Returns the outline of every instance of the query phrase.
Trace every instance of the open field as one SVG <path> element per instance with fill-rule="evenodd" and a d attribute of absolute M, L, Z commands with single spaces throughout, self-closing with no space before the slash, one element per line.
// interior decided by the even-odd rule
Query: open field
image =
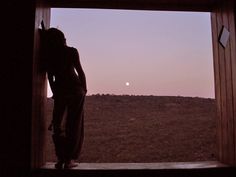
<path fill-rule="evenodd" d="M 93 95 L 86 97 L 85 108 L 85 140 L 81 156 L 79 162 L 165 162 L 200 161 L 216 160 L 216 111 L 215 100 L 202 98 L 161 96 L 125 96 L 107 95 Z M 47 132 L 47 161 L 55 161 L 54 149 L 51 137 L 51 132 Z M 51 120 L 53 101 L 52 99 L 47 99 L 47 114 L 48 126 Z"/>

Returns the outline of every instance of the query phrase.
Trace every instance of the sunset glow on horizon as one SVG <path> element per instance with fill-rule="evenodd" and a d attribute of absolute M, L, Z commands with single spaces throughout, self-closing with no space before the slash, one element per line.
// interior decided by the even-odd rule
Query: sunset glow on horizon
<path fill-rule="evenodd" d="M 51 16 L 51 27 L 56 27 L 63 31 L 67 40 L 67 44 L 78 49 L 82 66 L 86 74 L 88 91 L 88 95 L 96 94 L 135 95 L 179 96 L 184 96 L 214 98 L 214 78 L 210 13 L 188 12 L 143 11 L 131 10 L 113 10 L 91 9 L 52 9 Z M 47 96 L 51 96 L 50 88 Z"/>

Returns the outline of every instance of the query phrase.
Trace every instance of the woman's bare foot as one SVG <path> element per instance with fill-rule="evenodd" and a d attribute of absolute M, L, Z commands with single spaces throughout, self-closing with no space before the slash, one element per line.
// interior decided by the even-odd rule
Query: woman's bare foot
<path fill-rule="evenodd" d="M 63 169 L 64 162 L 63 161 L 59 161 L 55 164 L 55 168 L 58 169 Z"/>
<path fill-rule="evenodd" d="M 66 162 L 65 161 L 64 169 L 70 169 L 78 166 L 78 164 L 73 161 L 75 160 L 70 160 Z"/>

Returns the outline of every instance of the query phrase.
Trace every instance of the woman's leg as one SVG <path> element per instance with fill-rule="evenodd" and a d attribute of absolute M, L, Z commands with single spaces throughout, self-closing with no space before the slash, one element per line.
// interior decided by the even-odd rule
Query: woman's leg
<path fill-rule="evenodd" d="M 77 159 L 79 156 L 81 151 L 84 138 L 84 105 L 85 95 L 81 95 L 83 94 L 76 96 L 69 100 L 67 114 L 68 112 L 66 123 L 66 129 L 67 147 L 67 159 L 68 161 Z"/>
<path fill-rule="evenodd" d="M 56 155 L 58 159 L 58 163 L 55 165 L 57 169 L 58 168 L 62 168 L 62 166 L 65 160 L 65 147 L 66 141 L 65 136 L 65 132 L 63 132 L 61 123 L 62 125 L 63 116 L 65 112 L 66 106 L 66 100 L 61 98 L 56 98 L 54 101 L 53 118 L 53 122 L 52 120 L 53 126 L 53 134 L 52 136 L 55 148 Z"/>

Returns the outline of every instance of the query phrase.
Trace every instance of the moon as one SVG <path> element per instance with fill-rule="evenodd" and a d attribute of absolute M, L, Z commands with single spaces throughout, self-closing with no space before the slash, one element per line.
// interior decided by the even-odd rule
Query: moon
<path fill-rule="evenodd" d="M 126 82 L 125 85 L 128 86 L 131 84 L 128 82 Z"/>

